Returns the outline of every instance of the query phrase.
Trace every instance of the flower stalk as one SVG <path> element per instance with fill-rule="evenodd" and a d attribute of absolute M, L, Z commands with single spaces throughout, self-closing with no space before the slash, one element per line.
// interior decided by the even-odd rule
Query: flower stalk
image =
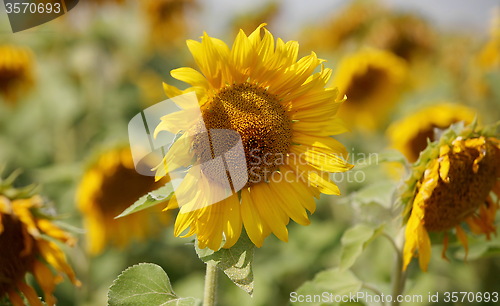
<path fill-rule="evenodd" d="M 205 281 L 204 294 L 203 306 L 212 306 L 216 305 L 217 295 L 217 286 L 218 282 L 217 280 L 218 274 L 218 270 L 216 264 L 212 262 L 207 262 L 206 271 Z"/>

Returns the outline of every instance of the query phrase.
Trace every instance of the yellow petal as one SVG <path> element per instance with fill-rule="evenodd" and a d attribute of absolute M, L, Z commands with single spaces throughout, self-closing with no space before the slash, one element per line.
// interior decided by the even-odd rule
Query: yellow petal
<path fill-rule="evenodd" d="M 465 251 L 465 256 L 464 260 L 466 260 L 468 255 L 468 241 L 467 236 L 465 232 L 460 226 L 456 226 L 455 229 L 457 237 L 461 243 L 464 247 Z"/>
<path fill-rule="evenodd" d="M 55 297 L 51 294 L 54 292 L 55 286 L 58 281 L 57 277 L 54 276 L 49 268 L 38 260 L 35 260 L 33 269 L 34 275 L 38 283 L 42 289 L 44 293 L 44 297 L 45 301 L 48 305 L 55 305 L 56 301 Z"/>
<path fill-rule="evenodd" d="M 311 135 L 324 136 L 329 136 L 341 134 L 349 131 L 349 130 L 341 118 L 334 117 L 327 120 L 325 119 L 317 121 L 315 120 L 310 121 L 306 120 L 301 120 L 294 122 L 292 126 L 294 131 L 298 131 L 298 132 Z"/>
<path fill-rule="evenodd" d="M 75 245 L 76 240 L 70 235 L 53 224 L 53 223 L 46 219 L 38 219 L 37 221 L 37 225 L 40 230 L 49 236 L 59 240 L 66 243 L 71 246 Z"/>
<path fill-rule="evenodd" d="M 338 141 L 330 137 L 312 136 L 300 133 L 301 132 L 293 132 L 292 142 L 318 148 L 328 149 L 330 152 L 330 154 L 336 154 L 340 157 L 347 159 L 347 151 L 344 145 L 343 145 Z"/>
<path fill-rule="evenodd" d="M 241 191 L 241 214 L 243 223 L 245 227 L 247 233 L 250 239 L 257 247 L 261 247 L 265 238 L 269 235 L 270 231 L 268 226 L 262 219 L 254 204 L 249 192 L 246 188 Z"/>
<path fill-rule="evenodd" d="M 291 147 L 290 152 L 293 154 L 298 154 L 299 156 L 303 156 L 304 160 L 308 162 L 310 165 L 319 170 L 329 172 L 344 172 L 349 170 L 353 168 L 353 165 L 348 164 L 348 163 L 340 158 L 336 153 L 329 150 L 325 150 L 321 148 L 312 147 L 304 145 L 297 145 Z"/>
<path fill-rule="evenodd" d="M 448 261 L 450 261 L 449 260 L 446 255 L 446 252 L 448 248 L 449 242 L 449 237 L 447 232 L 444 233 L 443 244 L 443 249 L 441 254 L 442 258 Z"/>
<path fill-rule="evenodd" d="M 270 200 L 271 193 L 266 183 L 260 183 L 252 186 L 250 193 L 253 203 L 259 212 L 259 214 L 272 231 L 280 240 L 284 241 L 288 241 L 288 231 L 286 227 L 288 223 L 288 216 L 282 211 L 280 207 L 276 207 L 275 203 Z"/>
<path fill-rule="evenodd" d="M 270 190 L 278 196 L 276 200 L 277 203 L 285 213 L 297 223 L 303 225 L 309 225 L 310 221 L 306 212 L 304 208 L 301 204 L 299 199 L 291 187 L 286 181 L 282 180 L 278 182 L 271 181 L 269 184 Z"/>
<path fill-rule="evenodd" d="M 238 240 L 241 234 L 242 228 L 242 219 L 240 209 L 240 202 L 236 193 L 230 197 L 224 200 L 224 208 L 225 212 L 224 223 L 224 231 L 226 239 L 224 246 L 224 248 L 229 248 L 233 246 Z"/>
<path fill-rule="evenodd" d="M 209 85 L 206 79 L 201 73 L 194 69 L 189 67 L 181 67 L 183 68 L 178 68 L 171 71 L 171 76 L 179 80 L 192 85 L 193 86 L 197 86 L 204 87 L 208 89 Z"/>
<path fill-rule="evenodd" d="M 52 266 L 59 271 L 64 272 L 76 286 L 80 286 L 82 284 L 76 278 L 74 273 L 71 267 L 67 263 L 65 254 L 61 250 L 55 243 L 49 241 L 43 240 L 38 240 L 37 244 L 40 250 L 42 257 Z"/>
<path fill-rule="evenodd" d="M 31 306 L 43 306 L 43 305 L 36 292 L 33 288 L 22 281 L 21 281 L 17 283 L 17 288 L 21 291 L 28 301 Z"/>
<path fill-rule="evenodd" d="M 23 300 L 19 294 L 14 290 L 10 290 L 7 292 L 9 299 L 13 306 L 25 306 L 25 304 Z"/>

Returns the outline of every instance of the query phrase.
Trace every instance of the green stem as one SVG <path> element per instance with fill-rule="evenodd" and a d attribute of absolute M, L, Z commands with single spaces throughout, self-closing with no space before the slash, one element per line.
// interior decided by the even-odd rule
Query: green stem
<path fill-rule="evenodd" d="M 207 263 L 205 281 L 204 295 L 203 306 L 216 306 L 217 288 L 217 277 L 218 271 L 215 263 L 209 261 Z"/>
<path fill-rule="evenodd" d="M 406 271 L 403 271 L 403 258 L 401 249 L 404 243 L 404 240 L 402 236 L 400 236 L 397 242 L 393 241 L 397 251 L 395 258 L 394 268 L 393 275 L 392 296 L 393 300 L 391 305 L 395 306 L 399 306 L 401 303 L 397 301 L 397 296 L 403 294 L 405 286 L 407 274 Z"/>

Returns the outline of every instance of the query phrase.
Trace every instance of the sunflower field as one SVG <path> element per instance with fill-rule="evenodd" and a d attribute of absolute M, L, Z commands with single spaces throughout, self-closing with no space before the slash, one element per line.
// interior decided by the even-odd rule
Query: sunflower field
<path fill-rule="evenodd" d="M 4 0 L 0 7 L 0 306 L 45 305 L 201 305 L 205 306 L 338 305 L 500 305 L 500 239 L 498 235 L 500 198 L 500 4 L 493 1 L 313 0 L 274 0 L 244 1 L 214 0 Z"/>

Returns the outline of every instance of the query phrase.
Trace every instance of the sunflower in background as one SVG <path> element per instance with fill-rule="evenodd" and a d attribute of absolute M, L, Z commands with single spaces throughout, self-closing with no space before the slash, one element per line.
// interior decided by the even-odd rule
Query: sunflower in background
<path fill-rule="evenodd" d="M 287 225 L 291 219 L 304 226 L 310 223 L 306 210 L 312 213 L 315 209 L 315 200 L 322 193 L 339 195 L 339 189 L 329 177 L 329 172 L 342 172 L 353 168 L 342 158 L 346 153 L 345 147 L 330 136 L 347 131 L 334 115 L 343 101 L 335 88 L 325 88 L 332 71 L 320 65 L 324 62 L 313 53 L 298 60 L 298 42 L 275 40 L 272 34 L 261 25 L 248 36 L 241 30 L 230 48 L 220 40 L 204 34 L 201 42 L 188 40 L 187 44 L 201 72 L 191 68 L 178 68 L 170 73 L 175 78 L 193 86 L 183 91 L 164 83 L 165 93 L 175 101 L 177 96 L 188 93 L 196 94 L 195 105 L 189 106 L 185 99 L 176 99 L 182 111 L 164 116 L 155 131 L 155 135 L 164 130 L 183 134 L 174 144 L 157 170 L 158 178 L 180 167 L 191 167 L 165 209 L 169 210 L 181 207 L 176 219 L 174 232 L 177 237 L 187 230 L 186 236 L 196 235 L 200 247 L 218 250 L 225 238 L 223 248 L 229 248 L 236 243 L 244 227 L 251 241 L 258 247 L 262 246 L 265 238 L 271 233 L 283 241 L 288 241 Z M 231 187 L 228 198 L 215 202 L 227 181 L 227 171 L 210 162 L 214 156 L 222 155 L 238 144 L 239 138 L 243 153 L 243 165 L 233 161 L 237 154 L 228 153 L 226 163 L 232 171 L 230 185 L 243 181 L 244 186 L 237 192 Z M 215 134 L 224 130 L 227 134 Z M 212 138 L 205 138 L 210 133 Z M 319 67 L 319 72 L 313 73 Z"/>
<path fill-rule="evenodd" d="M 171 45 L 181 41 L 186 35 L 188 31 L 188 24 L 186 18 L 186 12 L 190 9 L 194 8 L 195 4 L 195 0 L 145 0 L 141 2 L 141 6 L 149 26 L 148 32 L 150 36 L 150 43 L 158 47 Z"/>
<path fill-rule="evenodd" d="M 402 13 L 388 13 L 385 17 L 377 19 L 372 25 L 363 42 L 375 48 L 387 50 L 411 63 L 416 62 L 421 59 L 426 59 L 430 57 L 435 50 L 436 38 L 436 34 L 430 25 L 420 17 L 412 14 Z"/>
<path fill-rule="evenodd" d="M 496 100 L 493 96 L 497 87 L 496 85 L 500 68 L 500 8 L 497 8 L 491 23 L 490 37 L 488 41 L 484 44 L 473 58 L 468 68 L 467 80 L 470 84 L 469 86 L 472 90 L 473 97 L 475 98 L 479 97 L 486 100 L 489 102 Z"/>
<path fill-rule="evenodd" d="M 305 30 L 302 35 L 307 49 L 335 50 L 344 45 L 348 45 L 353 43 L 357 44 L 361 41 L 368 31 L 372 23 L 383 14 L 385 10 L 377 1 L 365 0 L 359 1 L 350 1 L 348 5 L 341 9 L 321 26 Z"/>
<path fill-rule="evenodd" d="M 407 76 L 407 66 L 404 60 L 387 51 L 371 49 L 366 49 L 347 56 L 340 62 L 333 80 L 332 84 L 339 88 L 341 96 L 346 95 L 349 102 L 342 105 L 339 112 L 339 117 L 350 123 L 350 127 L 356 127 L 368 130 L 374 130 L 383 125 L 388 115 L 389 115 L 401 92 Z"/>
<path fill-rule="evenodd" d="M 66 257 L 59 245 L 54 242 L 59 241 L 70 246 L 75 245 L 75 239 L 69 234 L 53 223 L 52 218 L 44 214 L 45 202 L 39 195 L 33 195 L 29 188 L 16 189 L 11 186 L 14 176 L 4 180 L 0 179 L 0 301 L 6 296 L 14 306 L 20 306 L 25 305 L 21 294 L 26 298 L 30 305 L 42 305 L 42 301 L 38 297 L 37 292 L 26 282 L 25 278 L 28 273 L 33 275 L 44 294 L 44 300 L 47 305 L 56 305 L 56 298 L 52 295 L 56 284 L 62 281 L 62 274 L 66 274 L 74 285 L 80 286 L 80 282 L 76 278 L 72 268 L 68 265 Z M 52 272 L 51 268 L 57 271 L 57 276 Z"/>
<path fill-rule="evenodd" d="M 398 150 L 404 154 L 409 162 L 415 162 L 418 158 L 421 152 L 427 147 L 428 141 L 432 142 L 437 140 L 435 129 L 447 129 L 451 124 L 463 121 L 466 125 L 472 123 L 476 115 L 476 111 L 470 108 L 461 105 L 448 103 L 437 103 L 437 104 L 423 108 L 402 119 L 391 124 L 387 130 L 387 134 L 392 147 Z"/>
<path fill-rule="evenodd" d="M 477 56 L 476 60 L 479 67 L 487 70 L 500 69 L 500 8 L 497 8 L 494 12 L 494 16 L 492 20 L 490 34 L 490 39 L 483 47 Z"/>
<path fill-rule="evenodd" d="M 406 206 L 405 213 L 407 220 L 405 233 L 406 241 L 404 247 L 404 269 L 406 269 L 413 257 L 418 257 L 421 270 L 426 271 L 431 257 L 431 240 L 428 232 L 444 233 L 442 255 L 445 259 L 449 240 L 449 234 L 452 230 L 467 252 L 468 248 L 468 242 L 467 235 L 463 227 L 466 223 L 472 234 L 485 234 L 488 240 L 496 231 L 495 220 L 496 212 L 499 206 L 500 188 L 500 140 L 495 136 L 490 136 L 484 131 L 475 132 L 473 126 L 469 126 L 462 130 L 457 126 L 452 126 L 439 140 L 430 144 L 414 165 L 412 175 L 406 183 L 407 191 L 402 195 L 403 202 Z"/>
<path fill-rule="evenodd" d="M 235 17 L 233 19 L 231 22 L 231 26 L 233 30 L 233 35 L 236 36 L 240 30 L 240 29 L 246 32 L 251 32 L 261 24 L 264 23 L 272 23 L 277 17 L 280 12 L 281 8 L 281 0 L 274 0 L 268 2 L 264 5 L 258 9 L 252 12 L 246 12 Z"/>
<path fill-rule="evenodd" d="M 85 227 L 88 231 L 87 240 L 89 254 L 95 255 L 100 254 L 107 245 L 115 245 L 123 248 L 134 238 L 142 239 L 149 236 L 159 228 L 158 224 L 168 222 L 168 215 L 152 208 L 135 213 L 119 219 L 114 219 L 143 195 L 160 187 L 166 183 L 166 179 L 156 182 L 153 177 L 140 175 L 136 172 L 129 146 L 117 148 L 103 153 L 90 165 L 83 177 L 78 187 L 77 198 L 78 207 L 83 214 Z"/>
<path fill-rule="evenodd" d="M 33 54 L 30 49 L 23 47 L 11 45 L 0 45 L 0 95 L 10 104 L 14 104 L 20 96 L 34 86 L 34 61 Z"/>

